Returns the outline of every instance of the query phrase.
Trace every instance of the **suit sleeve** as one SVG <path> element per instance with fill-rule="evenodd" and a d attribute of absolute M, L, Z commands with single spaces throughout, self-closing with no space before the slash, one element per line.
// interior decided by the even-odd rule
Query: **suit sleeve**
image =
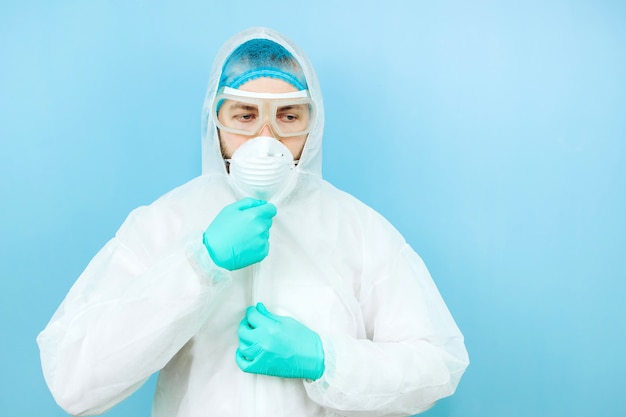
<path fill-rule="evenodd" d="M 72 415 L 101 414 L 128 396 L 145 382 L 151 374 L 161 369 L 199 329 L 208 317 L 211 299 L 229 282 L 228 272 L 214 265 L 201 243 L 202 231 L 185 230 L 180 213 L 154 205 L 139 208 L 131 213 L 114 238 L 107 243 L 92 260 L 76 282 L 46 327 L 37 338 L 45 379 L 57 403 Z"/>
<path fill-rule="evenodd" d="M 373 237 L 377 244 L 371 246 L 365 245 L 363 291 L 360 301 L 365 323 L 367 337 L 362 339 L 343 334 L 321 334 L 324 347 L 326 369 L 323 377 L 313 382 L 305 382 L 306 391 L 312 400 L 340 415 L 347 416 L 408 416 L 427 410 L 439 399 L 453 394 L 469 362 L 462 335 L 443 300 L 421 258 L 393 231 L 389 225 L 377 230 Z M 395 236 L 391 240 L 381 238 L 388 235 Z"/>

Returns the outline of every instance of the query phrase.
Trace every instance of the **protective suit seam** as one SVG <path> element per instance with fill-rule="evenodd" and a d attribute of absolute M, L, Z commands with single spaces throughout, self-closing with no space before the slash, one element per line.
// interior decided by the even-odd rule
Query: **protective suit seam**
<path fill-rule="evenodd" d="M 373 281 L 367 293 L 361 301 L 361 306 L 367 303 L 377 287 L 391 278 L 390 269 L 397 264 L 398 260 L 403 254 L 406 248 L 410 248 L 409 244 L 405 242 L 403 246 L 399 249 L 397 253 L 391 261 L 387 263 L 382 273 L 381 274 L 382 278 Z"/>
<path fill-rule="evenodd" d="M 141 274 L 145 273 L 145 272 L 149 269 L 150 265 L 140 258 L 137 253 L 132 247 L 125 243 L 123 239 L 119 236 L 116 235 L 115 238 L 120 246 L 125 249 L 129 251 L 133 256 L 134 259 L 141 265 L 142 269 Z M 141 243 L 140 241 L 143 251 L 146 251 L 146 248 L 142 241 Z"/>

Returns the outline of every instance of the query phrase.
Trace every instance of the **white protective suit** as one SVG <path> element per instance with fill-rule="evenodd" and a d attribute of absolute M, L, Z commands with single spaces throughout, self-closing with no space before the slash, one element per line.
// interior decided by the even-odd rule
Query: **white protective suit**
<path fill-rule="evenodd" d="M 38 339 L 44 376 L 58 404 L 72 415 L 90 415 L 104 412 L 137 390 L 151 374 L 160 371 L 153 407 L 154 417 L 259 416 L 400 416 L 422 412 L 439 399 L 452 394 L 469 362 L 462 336 L 421 259 L 383 217 L 353 197 L 333 187 L 321 178 L 321 145 L 324 116 L 320 89 L 313 68 L 298 47 L 277 33 L 263 27 L 244 31 L 224 44 L 213 66 L 203 111 L 203 174 L 148 205 L 134 209 L 116 234 L 90 262 Z M 297 169 L 297 186 L 287 197 L 275 202 L 277 211 L 270 233 L 270 253 L 262 262 L 231 272 L 214 265 L 202 243 L 202 233 L 223 207 L 241 198 L 232 188 L 220 152 L 216 129 L 208 113 L 214 97 L 224 61 L 235 47 L 251 38 L 268 38 L 282 44 L 301 64 L 318 111 Z M 281 378 L 244 373 L 236 366 L 235 353 L 239 343 L 237 330 L 247 307 L 261 301 L 275 314 L 291 316 L 321 335 L 325 356 L 325 373 L 316 381 Z"/>

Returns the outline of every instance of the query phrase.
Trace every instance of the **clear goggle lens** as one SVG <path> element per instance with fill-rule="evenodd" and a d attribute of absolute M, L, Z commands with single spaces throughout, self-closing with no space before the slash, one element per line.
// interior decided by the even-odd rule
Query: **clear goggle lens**
<path fill-rule="evenodd" d="M 314 115 L 314 106 L 307 90 L 281 94 L 261 93 L 248 92 L 227 87 L 223 87 L 219 90 L 213 105 L 212 116 L 216 125 L 222 130 L 233 133 L 249 136 L 256 136 L 265 125 L 269 125 L 274 133 L 280 137 L 289 137 L 302 135 L 309 132 Z"/>

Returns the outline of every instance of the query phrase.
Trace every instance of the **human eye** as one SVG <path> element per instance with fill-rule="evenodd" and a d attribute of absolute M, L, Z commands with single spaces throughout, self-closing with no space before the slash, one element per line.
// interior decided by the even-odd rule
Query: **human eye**
<path fill-rule="evenodd" d="M 239 121 L 240 122 L 250 122 L 255 120 L 256 119 L 256 115 L 252 113 L 241 113 L 243 114 L 238 114 L 234 116 L 235 120 Z"/>
<path fill-rule="evenodd" d="M 286 106 L 278 109 L 277 114 L 277 119 L 282 122 L 287 123 L 294 123 L 300 121 L 303 117 L 303 113 L 304 109 L 300 106 Z"/>
<path fill-rule="evenodd" d="M 258 117 L 258 109 L 256 106 L 250 105 L 243 103 L 238 103 L 232 108 L 231 118 L 233 122 L 243 124 L 253 123 L 257 121 Z"/>
<path fill-rule="evenodd" d="M 280 114 L 278 115 L 278 119 L 283 122 L 294 122 L 298 120 L 299 119 L 298 115 L 289 113 L 285 113 L 287 114 Z"/>

